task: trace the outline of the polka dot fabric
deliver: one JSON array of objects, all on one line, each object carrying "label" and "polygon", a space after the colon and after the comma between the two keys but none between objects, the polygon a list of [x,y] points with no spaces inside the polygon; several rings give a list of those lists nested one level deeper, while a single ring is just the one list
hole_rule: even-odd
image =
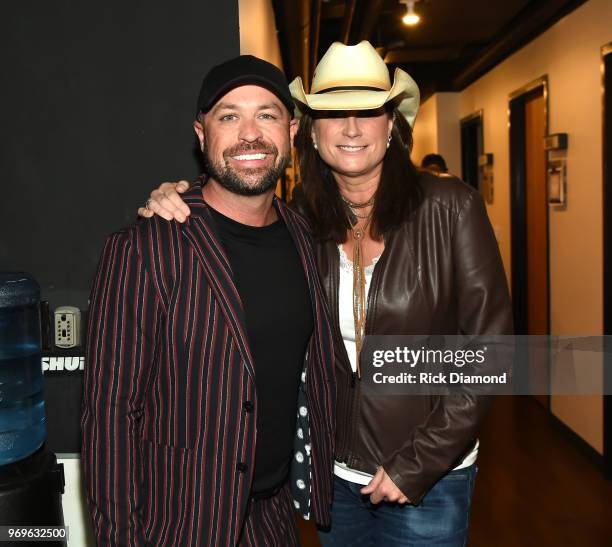
[{"label": "polka dot fabric", "polygon": [[294,508],[299,511],[307,521],[310,516],[311,472],[310,439],[308,409],[307,399],[305,387],[306,381],[306,369],[302,374],[300,386],[298,394],[298,405],[296,431],[294,442],[294,456],[291,468],[290,477],[290,484],[293,497]]}]

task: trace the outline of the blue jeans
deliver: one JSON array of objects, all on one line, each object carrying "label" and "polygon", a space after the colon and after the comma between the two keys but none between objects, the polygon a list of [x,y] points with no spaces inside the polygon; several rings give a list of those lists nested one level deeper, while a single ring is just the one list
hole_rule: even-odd
[{"label": "blue jeans", "polygon": [[468,534],[470,506],[477,467],[473,465],[466,468],[450,472],[434,485],[418,506],[382,502],[376,505],[371,504],[368,496],[361,495],[360,490],[363,486],[335,477],[331,530],[327,531],[319,530],[319,538],[323,547],[392,547],[399,546],[422,547],[427,546],[466,547]]}]

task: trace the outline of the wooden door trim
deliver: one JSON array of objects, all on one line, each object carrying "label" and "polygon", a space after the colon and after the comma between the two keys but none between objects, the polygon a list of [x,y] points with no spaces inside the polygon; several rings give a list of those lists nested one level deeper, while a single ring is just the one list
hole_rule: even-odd
[{"label": "wooden door trim", "polygon": [[475,111],[460,119],[460,125],[471,122],[478,118],[480,119],[480,123],[483,124],[484,122],[484,110],[482,109],[478,109],[480,110]]},{"label": "wooden door trim", "polygon": [[509,99],[510,101],[521,96],[526,95],[542,86],[543,88],[546,107],[546,127],[548,127],[548,75],[544,75],[540,77],[517,89],[509,94]]}]

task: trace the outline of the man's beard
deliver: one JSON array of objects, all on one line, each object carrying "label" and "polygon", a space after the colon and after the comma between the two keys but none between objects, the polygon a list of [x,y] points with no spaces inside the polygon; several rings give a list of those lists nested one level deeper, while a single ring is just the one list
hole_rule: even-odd
[{"label": "man's beard", "polygon": [[244,169],[239,172],[230,167],[228,157],[255,151],[270,154],[278,157],[278,148],[273,144],[259,140],[247,145],[238,145],[223,151],[224,163],[215,163],[210,156],[206,144],[202,150],[205,165],[205,169],[209,176],[230,192],[245,196],[255,196],[263,194],[276,186],[278,180],[283,173],[290,160],[289,155],[279,157],[275,164],[271,167],[252,169]]}]

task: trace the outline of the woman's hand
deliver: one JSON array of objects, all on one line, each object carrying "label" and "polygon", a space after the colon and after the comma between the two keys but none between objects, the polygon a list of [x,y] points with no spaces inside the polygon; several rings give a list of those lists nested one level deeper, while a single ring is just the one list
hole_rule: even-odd
[{"label": "woman's hand", "polygon": [[180,195],[189,189],[190,183],[184,180],[182,180],[177,183],[171,182],[165,182],[152,192],[144,207],[138,208],[138,215],[147,218],[149,218],[156,214],[169,221],[174,220],[183,223],[190,214],[190,209],[187,204],[183,201]]},{"label": "woman's hand", "polygon": [[394,503],[403,504],[410,503],[410,501],[395,484],[381,466],[371,480],[369,484],[360,490],[362,494],[367,495],[369,494],[371,503],[377,504],[383,501]]}]

